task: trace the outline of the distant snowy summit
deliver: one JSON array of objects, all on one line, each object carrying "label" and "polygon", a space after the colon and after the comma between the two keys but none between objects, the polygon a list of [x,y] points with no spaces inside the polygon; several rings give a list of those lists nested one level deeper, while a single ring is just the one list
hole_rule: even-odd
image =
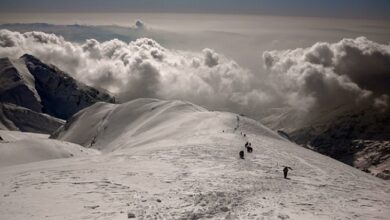
[{"label": "distant snowy summit", "polygon": [[[0,101],[2,105],[0,116],[0,128],[4,129],[26,131],[44,133],[51,133],[63,123],[60,119],[67,119],[78,111],[95,103],[101,101],[113,103],[116,100],[108,93],[88,86],[77,81],[68,74],[53,65],[45,64],[35,57],[26,53],[18,59],[11,59],[6,57],[0,59]],[[26,123],[32,119],[45,118],[46,123],[39,125],[39,123],[33,126],[22,126],[15,120],[23,121],[23,117]],[[10,111],[10,104],[3,105],[6,103],[14,104],[13,108],[19,111]],[[20,113],[15,117],[16,112]]]}]

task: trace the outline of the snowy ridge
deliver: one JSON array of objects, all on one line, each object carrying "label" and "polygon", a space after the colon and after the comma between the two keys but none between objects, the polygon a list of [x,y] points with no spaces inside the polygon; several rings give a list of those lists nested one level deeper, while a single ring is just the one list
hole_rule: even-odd
[{"label": "snowy ridge", "polygon": [[[165,101],[153,99],[140,99],[122,104],[97,103],[79,112],[73,117],[52,137],[101,150],[101,155],[44,161],[0,169],[0,195],[5,195],[0,202],[0,216],[6,219],[126,219],[129,215],[138,219],[341,219],[387,219],[390,214],[390,187],[386,181],[377,178],[325,156],[291,143],[254,120],[231,113],[221,112],[213,112],[189,103],[180,101]],[[239,158],[238,152],[244,149],[245,141],[250,141],[254,150],[251,154],[245,152],[245,161]],[[282,166],[289,166],[294,169],[288,174],[290,179],[283,179]]]},{"label": "snowy ridge", "polygon": [[[187,102],[179,101],[162,101],[155,99],[138,99],[127,103],[121,104],[98,103],[81,111],[69,120],[67,124],[51,136],[58,139],[75,143],[88,147],[96,148],[105,152],[134,147],[157,141],[166,141],[170,139],[178,140],[204,134],[211,135],[216,133],[220,133],[224,130],[232,132],[237,114],[217,112],[211,112],[203,108]],[[275,133],[253,120],[245,118],[244,126],[240,127],[242,131],[266,135],[276,138],[280,138]]]}]

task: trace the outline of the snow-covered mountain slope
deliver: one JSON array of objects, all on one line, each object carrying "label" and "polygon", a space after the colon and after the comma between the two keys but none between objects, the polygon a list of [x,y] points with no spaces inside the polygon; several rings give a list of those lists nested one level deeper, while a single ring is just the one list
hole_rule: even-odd
[{"label": "snow-covered mountain slope", "polygon": [[[387,219],[390,214],[390,185],[386,182],[325,156],[301,147],[287,141],[254,120],[231,113],[221,112],[212,112],[189,103],[178,101],[164,101],[149,99],[141,99],[119,105],[98,103],[83,110],[72,117],[54,137],[102,150],[103,154],[94,156],[43,161],[0,169],[0,216],[5,219],[124,219],[134,216],[138,219],[346,219]],[[240,159],[238,153],[243,150],[246,141],[251,141],[254,152],[245,154],[245,160]],[[290,179],[283,179],[282,166],[289,166],[294,169],[288,174]]]},{"label": "snow-covered mountain slope", "polygon": [[39,113],[23,107],[17,106],[13,104],[7,103],[0,103],[0,130],[9,130],[26,132],[43,133],[50,134],[52,133],[65,123],[65,121],[48,115],[43,113]]},{"label": "snow-covered mountain slope", "polygon": [[0,168],[13,165],[29,163],[39,161],[78,156],[86,156],[99,154],[97,151],[90,149],[86,149],[78,145],[71,143],[50,139],[48,139],[48,135],[44,135],[14,131],[4,131],[0,130]]}]

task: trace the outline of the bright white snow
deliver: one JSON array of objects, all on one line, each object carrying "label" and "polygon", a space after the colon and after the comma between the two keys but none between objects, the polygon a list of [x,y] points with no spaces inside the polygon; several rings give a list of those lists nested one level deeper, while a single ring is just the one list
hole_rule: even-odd
[{"label": "bright white snow", "polygon": [[0,130],[0,135],[3,140],[0,140],[0,168],[13,165],[46,160],[79,156],[97,155],[99,153],[91,149],[86,149],[79,145],[67,142],[50,139],[48,139],[48,135],[14,131],[10,131]]},{"label": "bright white snow", "polygon": [[[149,99],[141,99],[120,105],[98,103],[80,112],[58,133],[54,137],[100,150],[103,154],[44,161],[15,166],[0,168],[0,219],[127,219],[129,213],[134,214],[137,219],[201,219],[205,218],[224,219],[387,219],[390,214],[390,187],[388,182],[374,177],[349,166],[286,141],[275,133],[255,121],[232,113],[212,112],[189,103],[178,101],[164,101]],[[255,151],[251,154],[245,154],[245,161],[238,158],[238,151],[244,150],[245,141],[250,141]],[[284,165],[292,167],[288,180],[283,179],[281,171]]]}]

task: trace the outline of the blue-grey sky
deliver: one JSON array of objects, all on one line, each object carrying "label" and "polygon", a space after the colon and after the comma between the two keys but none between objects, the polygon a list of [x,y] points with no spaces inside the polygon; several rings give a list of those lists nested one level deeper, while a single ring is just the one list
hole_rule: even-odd
[{"label": "blue-grey sky", "polygon": [[203,13],[214,13],[257,14],[276,15],[299,16],[341,17],[380,19],[390,19],[390,0],[292,0],[109,0],[68,0],[64,1],[48,0],[0,0],[0,11],[5,12],[142,12]]}]

